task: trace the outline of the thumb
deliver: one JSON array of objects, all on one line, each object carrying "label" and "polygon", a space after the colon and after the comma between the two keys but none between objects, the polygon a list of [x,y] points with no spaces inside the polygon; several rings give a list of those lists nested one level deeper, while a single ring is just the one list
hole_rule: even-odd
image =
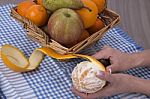
[{"label": "thumb", "polygon": [[97,77],[101,79],[106,81],[111,82],[112,78],[111,74],[109,72],[99,71],[99,74],[98,72]]}]

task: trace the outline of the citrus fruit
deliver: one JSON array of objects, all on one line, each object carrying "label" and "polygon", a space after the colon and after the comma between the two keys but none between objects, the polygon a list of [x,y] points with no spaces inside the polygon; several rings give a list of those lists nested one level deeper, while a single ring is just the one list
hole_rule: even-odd
[{"label": "citrus fruit", "polygon": [[37,0],[37,4],[42,5],[43,5],[43,0]]},{"label": "citrus fruit", "polygon": [[41,5],[34,5],[30,7],[27,12],[25,16],[27,18],[32,21],[32,22],[38,26],[42,26],[42,25],[46,24],[46,23],[48,19],[48,15],[46,9]]},{"label": "citrus fruit", "polygon": [[[73,84],[73,85],[76,89],[77,90],[82,93],[89,94],[95,93],[100,90],[105,86],[106,82],[106,81],[101,79],[96,76],[96,75],[102,71],[104,71],[99,68],[98,66],[97,68],[97,65],[91,62],[87,61],[83,61],[79,63],[78,63],[74,69],[73,70],[71,76]],[[103,67],[105,66],[101,65],[102,68],[105,68]]]},{"label": "citrus fruit", "polygon": [[96,20],[98,13],[98,9],[96,5],[93,1],[89,0],[82,0],[82,1],[86,7],[90,8],[89,9],[85,8],[83,8],[79,10],[77,10],[77,12],[80,16],[83,21],[84,25],[84,28],[88,28],[94,24]]},{"label": "citrus fruit", "polygon": [[95,23],[93,24],[95,25],[93,25],[87,29],[90,34],[92,34],[98,31],[104,27],[105,25],[103,21],[101,19],[97,18]]},{"label": "citrus fruit", "polygon": [[29,8],[33,5],[34,5],[36,4],[32,1],[28,0],[21,2],[18,4],[16,11],[17,9],[18,14],[24,17],[25,17],[25,15]]},{"label": "citrus fruit", "polygon": [[106,6],[106,0],[92,0],[96,5],[98,9],[98,13],[101,13],[104,9]]},{"label": "citrus fruit", "polygon": [[78,38],[78,42],[80,42],[89,37],[90,35],[87,30],[83,30],[83,31],[79,39]]}]

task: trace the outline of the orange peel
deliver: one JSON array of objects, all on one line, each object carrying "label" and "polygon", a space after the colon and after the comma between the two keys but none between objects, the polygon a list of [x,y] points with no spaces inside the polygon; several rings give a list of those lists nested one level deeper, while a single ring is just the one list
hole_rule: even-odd
[{"label": "orange peel", "polygon": [[25,55],[17,48],[13,46],[6,44],[7,45],[3,45],[1,49],[1,57],[5,65],[11,69],[17,72],[24,72],[29,71],[35,69],[39,65],[43,58],[44,54],[40,52],[35,50],[31,55],[29,59],[27,59]]},{"label": "orange peel", "polygon": [[58,53],[52,49],[47,47],[43,47],[35,49],[29,58],[30,59],[26,58],[26,57],[19,49],[11,45],[7,44],[5,45],[3,45],[1,49],[1,57],[5,65],[11,69],[17,72],[25,72],[33,70],[37,68],[40,64],[44,57],[44,55],[47,55],[53,58],[58,59],[65,59],[78,58],[82,58],[87,59],[98,66],[101,71],[106,71],[105,67],[104,66],[104,65],[94,58],[90,56],[79,54],[71,54],[63,55]]}]

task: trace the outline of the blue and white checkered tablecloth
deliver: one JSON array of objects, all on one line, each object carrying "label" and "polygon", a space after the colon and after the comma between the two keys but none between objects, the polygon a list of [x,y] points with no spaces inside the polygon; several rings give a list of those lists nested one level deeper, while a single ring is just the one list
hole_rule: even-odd
[{"label": "blue and white checkered tablecloth", "polygon": [[[72,61],[66,62],[61,62],[50,57],[46,56],[40,65],[37,69],[30,72],[22,73],[18,73],[14,72],[8,68],[4,65],[1,59],[0,60],[0,98],[3,99],[78,99],[80,98],[76,96],[71,92],[70,88],[72,84],[72,82],[70,76],[73,69],[76,65],[78,63],[83,60],[79,59],[73,59]],[[21,24],[10,16],[10,9],[15,5],[11,4],[6,4],[8,5],[1,6],[0,9],[0,46],[4,45],[5,44],[11,44],[21,49],[25,54],[25,55],[29,57],[31,53],[32,53],[34,49],[39,47],[41,46],[37,43],[29,39],[28,38],[25,30]],[[109,45],[114,48],[121,50],[121,51],[130,53],[135,52],[142,51],[143,49],[142,47],[137,44],[137,43],[118,27],[115,27],[108,31],[101,40],[100,40],[94,45],[90,48],[88,48],[81,52],[91,54],[97,51],[102,48],[105,44]],[[106,98],[107,99],[134,99],[132,98],[139,99],[146,99],[150,98],[150,97],[147,96],[139,93],[124,93],[126,94],[121,94],[113,96]],[[150,69],[148,68],[134,68],[136,69],[131,69],[125,72],[127,73],[136,76],[141,77],[146,79],[150,79]]]}]

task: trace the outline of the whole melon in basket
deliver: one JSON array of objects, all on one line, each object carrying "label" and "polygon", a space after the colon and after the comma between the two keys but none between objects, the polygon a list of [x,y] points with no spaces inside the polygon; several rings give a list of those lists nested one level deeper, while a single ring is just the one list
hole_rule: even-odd
[{"label": "whole melon in basket", "polygon": [[70,47],[74,45],[78,42],[78,40],[80,37],[83,31],[83,24],[82,20],[81,20],[79,15],[73,10],[68,8],[63,8],[61,9],[60,9],[56,11],[51,15],[49,20],[48,23],[48,33],[52,39],[67,47]]},{"label": "whole melon in basket", "polygon": [[94,93],[98,91],[103,88],[106,83],[106,81],[102,80],[95,75],[100,72],[98,71],[100,70],[104,70],[101,68],[104,68],[103,65],[98,66],[95,64],[91,62],[87,61],[82,61],[84,62],[81,62],[78,64],[77,65],[72,72],[72,77],[71,75],[72,79],[73,85],[78,91],[86,93]]}]

